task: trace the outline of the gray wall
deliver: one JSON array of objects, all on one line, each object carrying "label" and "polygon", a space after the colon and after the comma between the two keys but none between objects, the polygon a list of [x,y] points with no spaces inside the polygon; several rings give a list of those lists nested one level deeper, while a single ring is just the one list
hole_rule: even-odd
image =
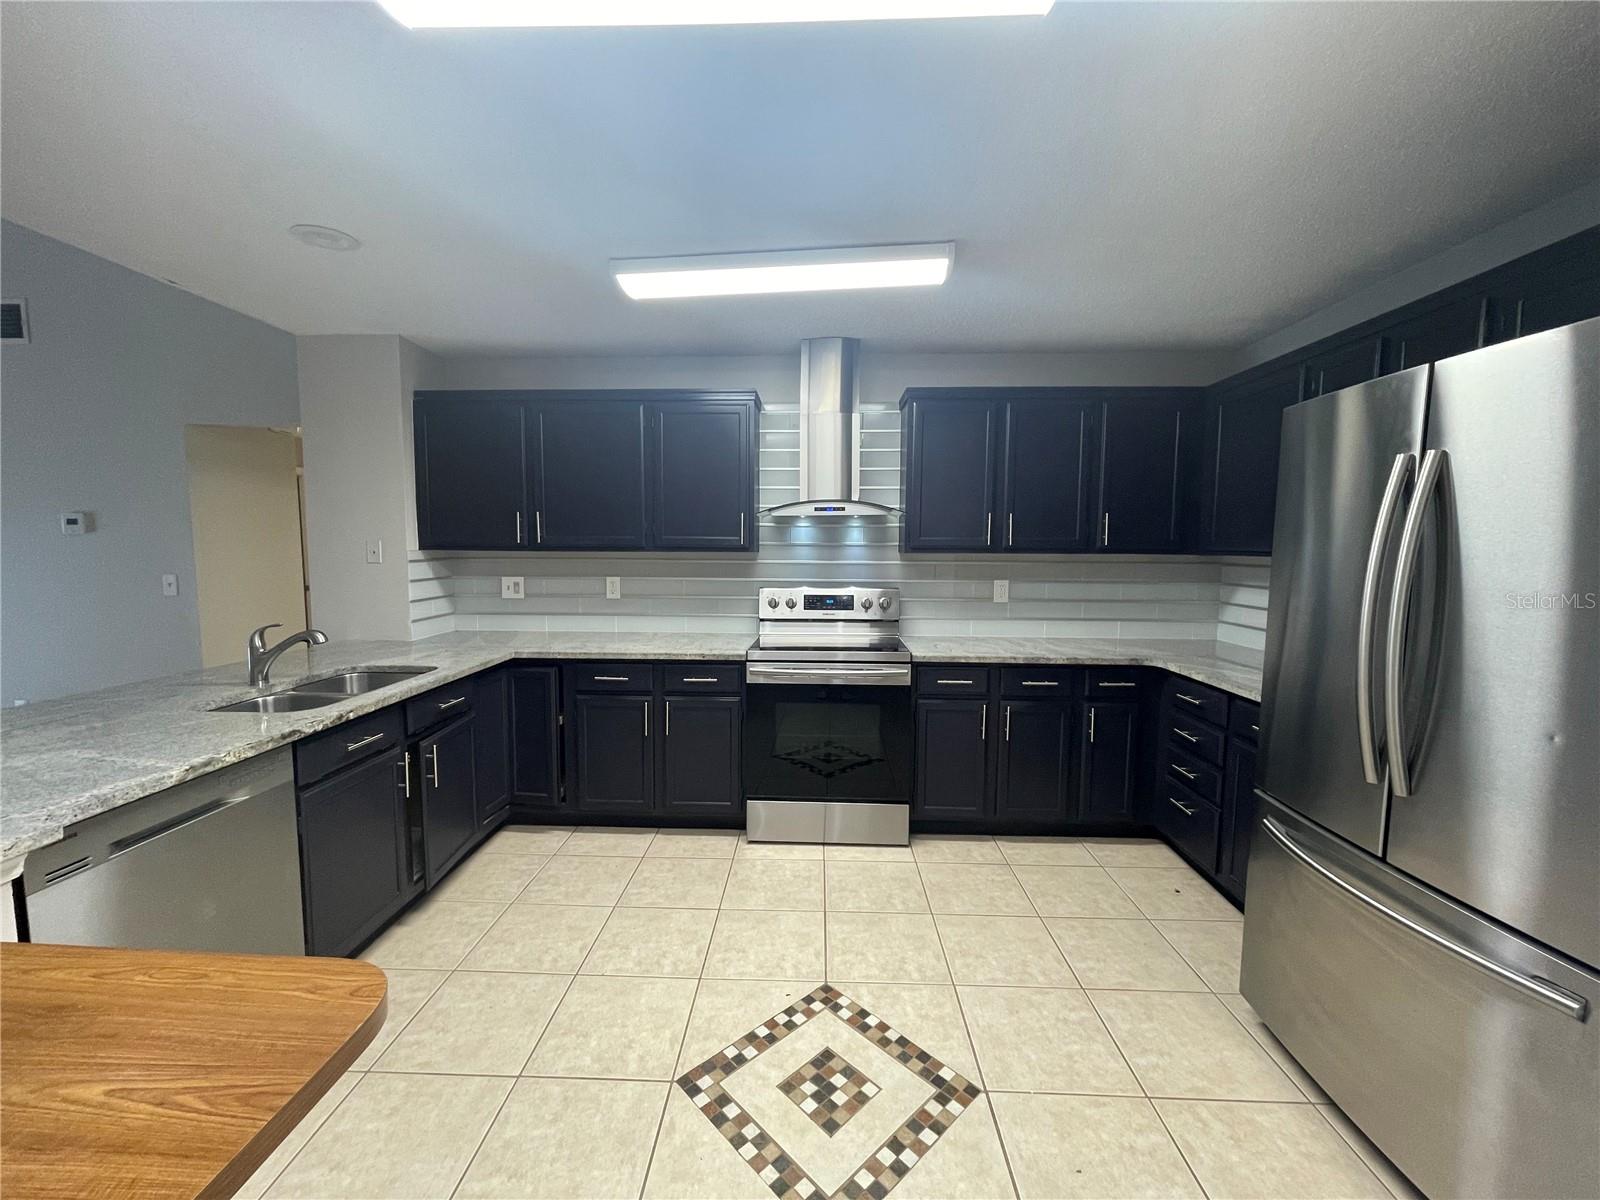
[{"label": "gray wall", "polygon": [[[32,343],[0,348],[0,534],[5,556],[0,578],[0,698],[6,703],[57,696],[200,666],[200,646],[183,431],[187,423],[294,427],[299,419],[294,338],[280,330],[6,221],[0,224],[0,286],[6,298],[27,300]],[[95,532],[70,539],[59,532],[58,513],[82,509],[95,513]],[[181,594],[172,599],[161,594],[161,574],[178,574]]]}]

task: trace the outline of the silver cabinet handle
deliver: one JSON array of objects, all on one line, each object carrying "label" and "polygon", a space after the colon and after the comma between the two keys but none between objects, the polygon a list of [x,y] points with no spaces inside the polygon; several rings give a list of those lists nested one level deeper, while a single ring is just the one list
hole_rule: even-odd
[{"label": "silver cabinet handle", "polygon": [[373,743],[382,740],[386,736],[383,732],[379,732],[351,743],[347,743],[346,748],[347,752],[353,752]]},{"label": "silver cabinet handle", "polygon": [[520,545],[523,539],[522,526],[522,517],[519,509],[515,514],[516,522],[515,520],[516,529],[515,542]]},{"label": "silver cabinet handle", "polygon": [[647,739],[650,735],[650,701],[645,699],[643,707],[644,735]]},{"label": "silver cabinet handle", "polygon": [[466,702],[467,696],[460,696],[447,701],[439,702],[437,706],[440,711],[446,710],[455,706]]},{"label": "silver cabinet handle", "polygon": [[1007,705],[1005,709],[1004,736],[1004,740],[1009,742],[1010,738],[1011,724],[1011,706]]},{"label": "silver cabinet handle", "polygon": [[987,702],[981,706],[980,714],[980,741],[986,741],[987,729]]},{"label": "silver cabinet handle", "polygon": [[402,775],[401,787],[405,799],[409,800],[411,796],[410,779],[410,752],[406,751],[401,765]]},{"label": "silver cabinet handle", "polygon": [[986,515],[986,526],[985,543],[987,545],[992,543],[992,511]]},{"label": "silver cabinet handle", "polygon": [[1102,546],[1109,546],[1109,511],[1103,512],[1102,537]]},{"label": "silver cabinet handle", "polygon": [[1201,740],[1197,736],[1179,727],[1172,727],[1173,732],[1186,739],[1191,743],[1197,743]]},{"label": "silver cabinet handle", "polygon": [[591,681],[600,682],[631,682],[631,677],[627,676],[605,675],[593,675]]},{"label": "silver cabinet handle", "polygon": [[717,677],[687,677],[682,677],[680,682],[685,684],[694,683],[701,683],[710,684],[719,682]]},{"label": "silver cabinet handle", "polygon": [[1174,693],[1175,697],[1196,706],[1203,706],[1203,702],[1199,699],[1184,693]]},{"label": "silver cabinet handle", "polygon": [[1417,559],[1420,550],[1424,520],[1446,461],[1445,451],[1430,448],[1424,454],[1419,471],[1417,487],[1402,532],[1393,586],[1386,647],[1384,699],[1391,787],[1394,797],[1409,797],[1412,793],[1401,707],[1401,667],[1406,635],[1406,618]]},{"label": "silver cabinet handle", "polygon": [[440,785],[440,777],[439,746],[436,741],[429,753],[424,756],[429,763],[431,770],[431,781],[436,790]]},{"label": "silver cabinet handle", "polygon": [[1099,688],[1129,688],[1138,686],[1135,682],[1127,681],[1100,681],[1092,685]]},{"label": "silver cabinet handle", "polygon": [[1039,680],[1023,680],[1020,686],[1034,687],[1055,687],[1059,686],[1059,681]]},{"label": "silver cabinet handle", "polygon": [[1193,816],[1196,810],[1191,806],[1186,805],[1169,795],[1169,802],[1176,807],[1187,816]]},{"label": "silver cabinet handle", "polygon": [[1251,724],[1250,727],[1251,731],[1254,732],[1259,733],[1259,724]]},{"label": "silver cabinet handle", "polygon": [[1198,778],[1197,773],[1174,763],[1172,765],[1174,770],[1181,774],[1190,780],[1194,780]]},{"label": "silver cabinet handle", "polygon": [[537,509],[535,514],[536,522],[536,544],[542,544],[542,511]]},{"label": "silver cabinet handle", "polygon": [[941,679],[936,679],[936,683],[942,685],[973,685],[976,681],[969,679]]},{"label": "silver cabinet handle", "polygon": [[1091,705],[1089,708],[1089,717],[1088,740],[1092,745],[1095,740],[1095,730],[1096,712],[1095,707]]},{"label": "silver cabinet handle", "polygon": [[1411,472],[1414,456],[1407,451],[1396,455],[1373,528],[1360,602],[1357,648],[1357,729],[1364,776],[1369,785],[1379,783],[1379,770],[1372,711],[1372,660],[1377,597],[1395,517],[1399,509],[1402,492]]},{"label": "silver cabinet handle", "polygon": [[746,520],[746,514],[741,511],[740,516],[739,542],[741,546],[745,543]]},{"label": "silver cabinet handle", "polygon": [[1519,972],[1443,936],[1397,911],[1348,882],[1314,858],[1270,817],[1263,817],[1261,826],[1279,846],[1300,863],[1357,901],[1421,937],[1438,948],[1461,959],[1470,965],[1532,996],[1536,999],[1581,1022],[1587,1018],[1588,999],[1540,978]]},{"label": "silver cabinet handle", "polygon": [[1007,545],[1010,546],[1014,544],[1013,525],[1014,513],[1008,513],[1007,518]]},{"label": "silver cabinet handle", "polygon": [[670,737],[670,727],[671,701],[669,699],[665,701],[664,722],[664,735]]}]

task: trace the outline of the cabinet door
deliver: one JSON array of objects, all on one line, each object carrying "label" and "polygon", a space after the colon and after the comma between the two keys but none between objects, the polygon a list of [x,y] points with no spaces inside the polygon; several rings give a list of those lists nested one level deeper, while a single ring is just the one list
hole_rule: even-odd
[{"label": "cabinet door", "polygon": [[916,702],[916,742],[914,816],[933,820],[978,820],[990,815],[989,702],[985,699],[930,699]]},{"label": "cabinet door", "polygon": [[1138,705],[1129,703],[1093,702],[1085,703],[1080,748],[1081,767],[1079,775],[1079,818],[1086,821],[1125,821],[1133,819],[1133,793]]},{"label": "cabinet door", "polygon": [[476,799],[479,825],[496,820],[510,802],[510,767],[508,689],[508,679],[506,671],[497,669],[482,674],[474,680],[473,710],[476,721]]},{"label": "cabinet door", "polygon": [[396,750],[349,769],[300,792],[298,799],[308,954],[339,957],[350,953],[377,931],[415,892],[410,880],[403,752]]},{"label": "cabinet door", "polygon": [[494,549],[528,547],[532,535],[525,460],[525,407],[519,400],[482,393],[418,393],[414,401],[414,447],[419,547],[423,549]]},{"label": "cabinet door", "polygon": [[1084,402],[1016,401],[1005,404],[1003,531],[999,531],[999,544],[1006,550],[1018,552],[1065,552],[1089,550],[1093,544],[1094,518],[1091,513],[1089,489],[1098,406]]},{"label": "cabinet door", "polygon": [[1001,746],[996,801],[997,815],[1027,821],[1066,820],[1074,808],[1070,787],[1073,706],[1066,702],[1003,702],[1001,706]]},{"label": "cabinet door", "polygon": [[448,725],[419,744],[422,784],[422,801],[428,884],[431,888],[454,865],[478,827],[476,789],[475,716],[467,716]]},{"label": "cabinet door", "polygon": [[654,404],[650,407],[653,501],[651,546],[661,549],[748,550],[755,547],[755,406],[753,401],[677,401]]},{"label": "cabinet door", "polygon": [[1101,549],[1116,552],[1170,551],[1179,547],[1185,437],[1197,437],[1192,402],[1188,397],[1140,396],[1106,401],[1103,406],[1099,519],[1096,542]]},{"label": "cabinet door", "polygon": [[535,544],[544,549],[643,549],[646,543],[645,496],[645,405],[641,402],[597,398],[547,401],[536,407],[537,448]]},{"label": "cabinet door", "polygon": [[653,807],[653,744],[650,727],[652,703],[649,696],[612,693],[574,693],[569,713],[571,762],[568,787],[574,804],[591,811],[647,812]]},{"label": "cabinet door", "polygon": [[1383,335],[1383,373],[1390,373],[1471,351],[1479,347],[1485,334],[1486,298],[1480,295],[1461,297],[1405,319],[1385,329]]},{"label": "cabinet door", "polygon": [[1306,360],[1303,366],[1302,398],[1306,399],[1340,390],[1376,378],[1382,370],[1383,340],[1376,336],[1367,336],[1320,352]]},{"label": "cabinet door", "polygon": [[509,687],[510,721],[511,799],[519,810],[535,810],[538,815],[546,815],[560,803],[559,784],[560,744],[559,729],[558,672],[556,667],[510,667],[506,672]]},{"label": "cabinet door", "polygon": [[1271,553],[1283,410],[1299,401],[1300,369],[1291,365],[1228,389],[1215,389],[1209,397],[1207,439],[1202,448],[1202,501],[1198,542],[1202,550],[1223,553]]},{"label": "cabinet door", "polygon": [[740,696],[668,695],[663,699],[660,794],[662,808],[669,813],[733,819],[740,815],[743,798],[742,767],[743,700]]},{"label": "cabinet door", "polygon": [[908,551],[968,552],[989,550],[994,543],[997,406],[977,399],[911,399],[904,414],[905,515],[902,527],[903,548]]},{"label": "cabinet door", "polygon": [[1256,751],[1236,738],[1230,742],[1224,789],[1223,817],[1218,869],[1219,881],[1238,899],[1243,899],[1248,865],[1250,841],[1255,820],[1256,800],[1253,784],[1255,772]]}]

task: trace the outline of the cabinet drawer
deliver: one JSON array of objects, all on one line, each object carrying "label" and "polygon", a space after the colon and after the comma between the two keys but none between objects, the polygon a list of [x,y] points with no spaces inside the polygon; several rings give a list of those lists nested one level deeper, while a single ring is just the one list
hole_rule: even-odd
[{"label": "cabinet drawer", "polygon": [[1012,698],[1046,700],[1053,697],[1071,694],[1073,685],[1076,681],[1076,671],[1072,668],[1003,668],[1001,675],[1002,694]]},{"label": "cabinet drawer", "polygon": [[1260,706],[1254,702],[1235,698],[1230,709],[1229,728],[1232,735],[1253,744],[1257,743],[1259,736]]},{"label": "cabinet drawer", "polygon": [[1093,668],[1087,671],[1086,695],[1111,699],[1135,700],[1141,680],[1139,671],[1134,668]]},{"label": "cabinet drawer", "polygon": [[665,690],[669,692],[692,693],[703,692],[736,693],[741,689],[742,669],[739,665],[725,664],[694,663],[690,664],[670,664],[663,668]]},{"label": "cabinet drawer", "polygon": [[1225,728],[1227,723],[1228,701],[1227,694],[1185,679],[1176,679],[1170,684],[1167,693],[1167,705],[1173,710],[1193,718],[1201,719],[1221,728]]},{"label": "cabinet drawer", "polygon": [[1223,765],[1225,737],[1222,732],[1201,722],[1190,719],[1184,713],[1170,708],[1165,714],[1166,722],[1162,732],[1165,740],[1175,749],[1185,754],[1195,756],[1219,767]]},{"label": "cabinet drawer", "polygon": [[473,711],[474,679],[468,677],[404,702],[406,729],[412,733],[423,731]]},{"label": "cabinet drawer", "polygon": [[587,692],[647,692],[653,689],[653,669],[650,664],[632,663],[599,663],[567,667],[565,671],[566,677],[577,690]]},{"label": "cabinet drawer", "polygon": [[988,696],[990,684],[990,673],[988,669],[956,666],[933,666],[916,668],[916,690],[921,695]]},{"label": "cabinet drawer", "polygon": [[1220,829],[1220,811],[1214,806],[1177,784],[1165,783],[1156,789],[1154,821],[1191,860],[1209,874],[1215,873]]},{"label": "cabinet drawer", "polygon": [[344,767],[397,747],[404,739],[403,716],[398,705],[301,740],[294,747],[297,781],[302,788]]},{"label": "cabinet drawer", "polygon": [[1222,778],[1221,769],[1175,749],[1169,744],[1165,757],[1164,777],[1168,781],[1185,787],[1212,803],[1220,805]]}]

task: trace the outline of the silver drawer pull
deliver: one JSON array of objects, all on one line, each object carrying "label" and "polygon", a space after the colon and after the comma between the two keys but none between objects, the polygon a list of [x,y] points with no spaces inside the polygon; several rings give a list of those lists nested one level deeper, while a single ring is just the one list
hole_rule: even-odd
[{"label": "silver drawer pull", "polygon": [[631,682],[631,677],[627,676],[605,675],[593,675],[592,680],[596,682]]},{"label": "silver drawer pull", "polygon": [[1059,686],[1059,681],[1046,681],[1024,680],[1021,685],[1033,687],[1054,687]]},{"label": "silver drawer pull", "polygon": [[1095,687],[1104,688],[1129,688],[1138,686],[1135,682],[1125,681],[1099,681],[1094,684]]},{"label": "silver drawer pull", "polygon": [[1174,693],[1176,698],[1197,706],[1203,706],[1203,702],[1199,699],[1184,693]]},{"label": "silver drawer pull", "polygon": [[442,711],[466,702],[467,696],[460,696],[444,702],[438,702],[437,708]]},{"label": "silver drawer pull", "polygon": [[1250,725],[1251,732],[1259,732],[1259,725],[1254,723]]},{"label": "silver drawer pull", "polygon": [[1198,778],[1197,773],[1187,769],[1177,764],[1172,764],[1174,770],[1178,772],[1188,779],[1193,780]]},{"label": "silver drawer pull", "polygon": [[1169,796],[1169,802],[1176,807],[1187,816],[1192,816],[1196,813],[1194,808],[1184,804],[1174,798]]},{"label": "silver drawer pull", "polygon": [[1185,730],[1178,727],[1173,727],[1173,732],[1193,743],[1198,743],[1200,739],[1195,735]]},{"label": "silver drawer pull", "polygon": [[1287,854],[1347,895],[1448,953],[1458,957],[1479,970],[1531,995],[1540,1001],[1580,1022],[1586,1021],[1589,1006],[1586,998],[1541,978],[1517,971],[1455,942],[1412,920],[1353,885],[1316,860],[1270,817],[1261,820],[1261,827]]},{"label": "silver drawer pull", "polygon": [[366,746],[385,738],[386,734],[380,732],[347,744],[346,747],[347,752],[353,752]]},{"label": "silver drawer pull", "polygon": [[973,685],[976,681],[969,679],[937,679],[936,683],[942,685]]},{"label": "silver drawer pull", "polygon": [[681,682],[686,684],[695,683],[713,684],[719,682],[718,677],[696,677],[682,677]]}]

